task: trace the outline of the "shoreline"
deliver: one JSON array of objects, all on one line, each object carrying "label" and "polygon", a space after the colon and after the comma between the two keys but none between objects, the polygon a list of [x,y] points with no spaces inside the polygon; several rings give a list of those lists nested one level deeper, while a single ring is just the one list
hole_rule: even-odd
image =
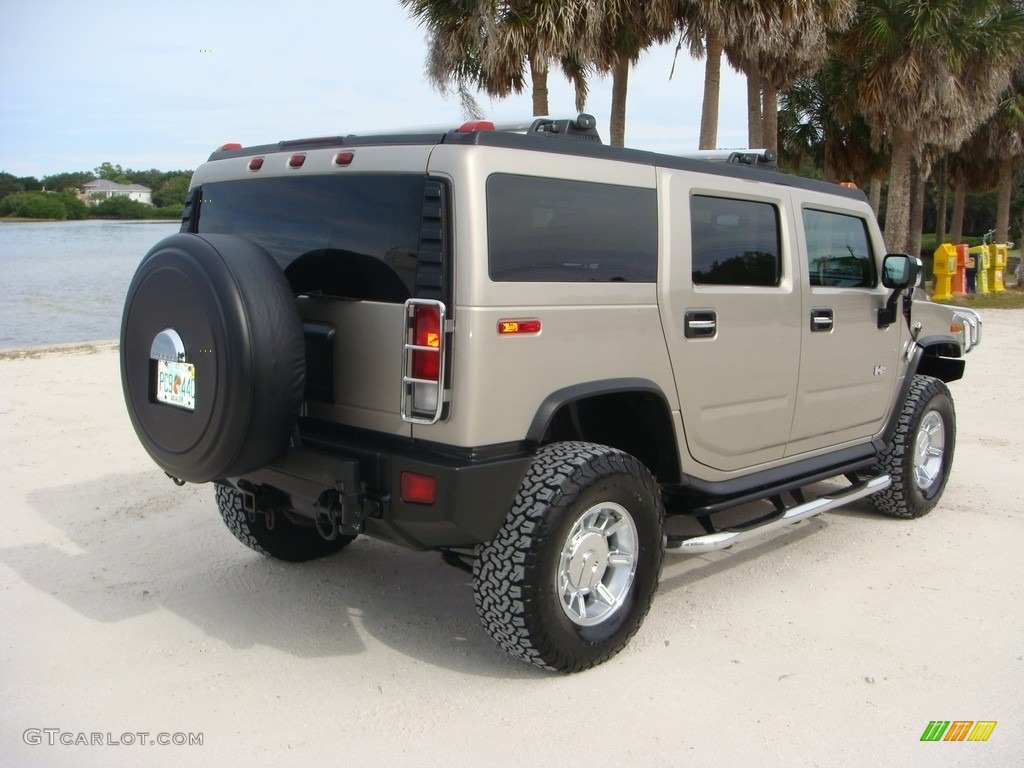
[{"label": "shoreline", "polygon": [[92,216],[81,219],[29,218],[21,217],[0,217],[0,223],[76,223],[88,221],[97,221],[135,223],[175,223],[180,222],[180,218],[127,218],[105,217],[90,217]]},{"label": "shoreline", "polygon": [[59,343],[20,347],[0,348],[0,360],[10,360],[33,359],[49,356],[69,354],[93,354],[119,349],[119,340],[93,340],[91,341]]}]

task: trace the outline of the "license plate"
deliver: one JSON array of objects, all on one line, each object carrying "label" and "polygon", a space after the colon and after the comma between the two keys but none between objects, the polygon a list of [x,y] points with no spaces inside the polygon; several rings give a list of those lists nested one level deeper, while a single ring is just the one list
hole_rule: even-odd
[{"label": "license plate", "polygon": [[195,406],[195,364],[188,363],[157,360],[157,378],[156,397],[157,401],[194,412]]}]

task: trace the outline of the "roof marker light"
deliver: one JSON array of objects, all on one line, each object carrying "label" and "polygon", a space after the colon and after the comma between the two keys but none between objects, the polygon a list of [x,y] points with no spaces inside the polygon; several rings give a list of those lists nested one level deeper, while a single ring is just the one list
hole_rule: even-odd
[{"label": "roof marker light", "polygon": [[336,154],[334,158],[334,163],[335,165],[344,167],[350,165],[354,158],[354,152],[345,150],[347,151],[341,151]]},{"label": "roof marker light", "polygon": [[225,151],[241,149],[243,144],[235,142],[230,142],[222,145],[218,148],[217,152]]},{"label": "roof marker light", "polygon": [[495,126],[492,121],[482,120],[474,120],[465,122],[458,128],[456,132],[463,133],[468,133],[482,131],[495,131]]},{"label": "roof marker light", "polygon": [[250,161],[247,168],[251,171],[257,171],[261,169],[263,165],[264,161],[264,157],[253,157]]},{"label": "roof marker light", "polygon": [[302,167],[306,158],[305,154],[296,154],[291,156],[288,162],[289,167],[294,168],[298,168]]}]

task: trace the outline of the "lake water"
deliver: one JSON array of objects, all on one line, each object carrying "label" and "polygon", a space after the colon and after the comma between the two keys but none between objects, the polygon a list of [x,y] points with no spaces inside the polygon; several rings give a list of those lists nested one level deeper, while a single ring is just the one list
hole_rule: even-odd
[{"label": "lake water", "polygon": [[74,342],[118,339],[126,291],[138,264],[151,247],[163,238],[178,231],[181,222],[95,221],[68,222],[0,222],[0,349]]}]

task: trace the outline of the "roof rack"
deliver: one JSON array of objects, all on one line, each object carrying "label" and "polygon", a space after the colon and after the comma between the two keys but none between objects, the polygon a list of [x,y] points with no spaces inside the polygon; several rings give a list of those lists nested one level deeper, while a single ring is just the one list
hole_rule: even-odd
[{"label": "roof rack", "polygon": [[461,133],[469,133],[481,131],[494,131],[544,135],[561,138],[582,139],[602,143],[600,136],[596,129],[596,120],[591,114],[581,113],[574,119],[556,119],[548,117],[538,117],[527,123],[497,124],[488,120],[472,120],[464,123],[454,132]]},{"label": "roof rack", "polygon": [[539,118],[533,121],[528,129],[527,133],[540,133],[552,136],[580,139],[602,143],[600,136],[596,129],[596,120],[592,115],[585,113],[580,113],[576,119],[566,119],[556,120],[548,118]]},{"label": "roof rack", "polygon": [[752,166],[769,170],[777,170],[777,153],[770,149],[727,149],[719,150],[699,150],[688,152],[678,153],[677,156],[692,159]]}]

